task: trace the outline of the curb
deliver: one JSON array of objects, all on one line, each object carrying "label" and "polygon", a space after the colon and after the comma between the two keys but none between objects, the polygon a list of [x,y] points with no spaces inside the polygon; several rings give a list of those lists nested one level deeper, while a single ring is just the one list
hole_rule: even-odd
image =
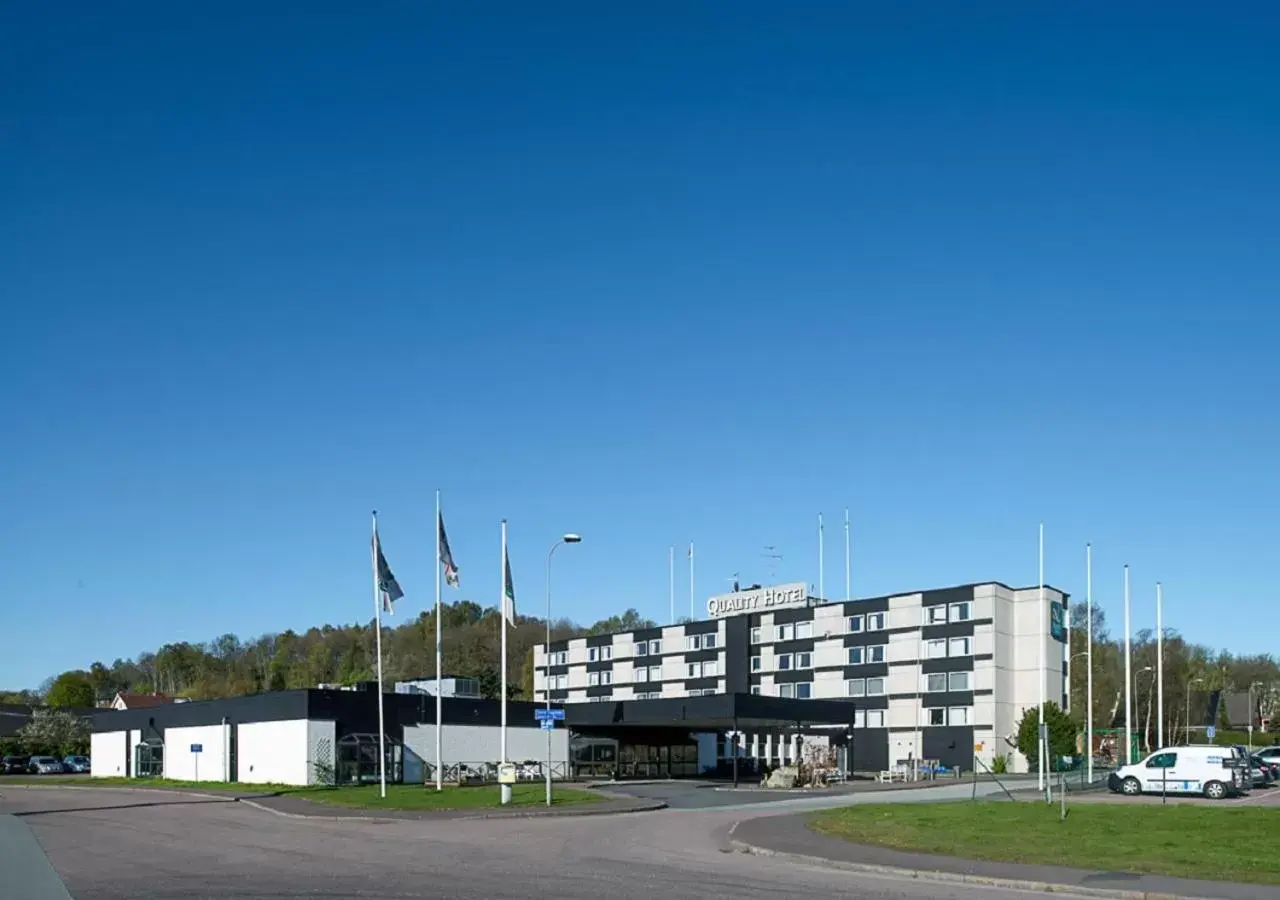
[{"label": "curb", "polygon": [[183,796],[228,802],[236,802],[240,799],[233,795],[196,792],[191,790],[150,787],[124,787],[113,785],[100,786],[76,784],[50,784],[46,785],[18,784],[6,785],[0,782],[0,794],[6,788],[10,790],[117,790],[173,796]]},{"label": "curb", "polygon": [[1105,898],[1112,900],[1212,900],[1203,895],[1183,895],[1149,891],[1091,887],[1029,880],[1004,878],[850,862],[768,849],[737,840],[733,836],[739,822],[735,822],[729,833],[729,847],[738,852],[788,861],[850,871],[945,884],[964,884],[1003,888],[1034,892]]},{"label": "curb", "polygon": [[481,812],[465,815],[452,815],[452,810],[440,810],[441,815],[404,816],[400,817],[372,815],[348,815],[344,816],[296,813],[279,810],[247,798],[239,798],[237,802],[283,818],[308,821],[337,822],[363,821],[384,823],[395,822],[444,822],[477,820],[575,818],[592,816],[621,815],[655,811],[667,808],[668,804],[661,801],[630,805],[621,809],[608,809],[592,808],[586,803],[581,810],[565,806],[561,811],[550,813],[520,810]]}]

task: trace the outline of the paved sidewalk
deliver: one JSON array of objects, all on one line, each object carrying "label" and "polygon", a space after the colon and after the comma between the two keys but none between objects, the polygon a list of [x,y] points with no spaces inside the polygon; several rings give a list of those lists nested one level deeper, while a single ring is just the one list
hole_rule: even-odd
[{"label": "paved sidewalk", "polygon": [[1280,894],[1280,887],[1268,885],[1201,881],[1153,875],[1092,871],[1064,867],[980,861],[909,852],[852,843],[813,832],[806,827],[807,815],[782,815],[739,821],[730,832],[731,844],[738,850],[788,857],[855,870],[883,872],[894,869],[900,874],[943,881],[998,885],[1048,891],[1068,891],[1088,895],[1156,900],[1163,898],[1212,898],[1216,900],[1275,900]]}]

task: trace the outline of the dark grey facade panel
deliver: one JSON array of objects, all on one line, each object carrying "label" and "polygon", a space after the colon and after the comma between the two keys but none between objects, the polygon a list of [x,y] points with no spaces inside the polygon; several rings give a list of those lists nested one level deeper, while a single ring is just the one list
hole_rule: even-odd
[{"label": "dark grey facade panel", "polygon": [[890,632],[886,630],[852,633],[844,635],[843,642],[845,647],[879,645],[888,643],[889,636]]},{"label": "dark grey facade panel", "polygon": [[549,692],[551,701],[567,701],[570,692],[566,689],[553,689]]},{"label": "dark grey facade panel", "polygon": [[774,684],[806,682],[812,682],[814,679],[814,672],[811,668],[810,669],[798,670],[774,671],[773,676]]},{"label": "dark grey facade panel", "polygon": [[957,621],[933,625],[925,625],[921,627],[921,639],[926,640],[966,636],[973,636],[976,620]]},{"label": "dark grey facade panel", "polygon": [[974,584],[921,592],[922,606],[927,606],[965,602],[970,602],[974,600]]},{"label": "dark grey facade panel", "polygon": [[683,627],[686,635],[717,633],[719,620],[714,619],[686,623]]},{"label": "dark grey facade panel", "polygon": [[749,639],[748,616],[736,616],[725,619],[725,649],[724,672],[727,693],[749,693],[749,658],[752,654]]},{"label": "dark grey facade panel", "polygon": [[887,677],[889,673],[889,663],[869,663],[871,664],[853,665],[847,665],[842,667],[844,678]]},{"label": "dark grey facade panel", "polygon": [[773,612],[773,626],[806,621],[812,621],[814,617],[814,607],[808,606],[801,607],[778,609]]},{"label": "dark grey facade panel", "polygon": [[851,697],[847,699],[856,705],[858,709],[867,710],[887,710],[889,706],[889,697],[886,695],[877,695],[875,696]]},{"label": "dark grey facade panel", "polygon": [[599,660],[601,661],[589,662],[585,664],[586,671],[591,672],[612,671],[614,663],[613,660]]},{"label": "dark grey facade panel", "polygon": [[814,640],[811,638],[772,643],[772,648],[775,655],[780,654],[787,653],[808,652],[812,653],[814,649]]},{"label": "dark grey facade panel", "polygon": [[683,681],[683,685],[686,690],[699,690],[718,689],[718,678],[714,677],[705,677],[707,678],[687,679]]},{"label": "dark grey facade panel", "polygon": [[551,653],[569,651],[569,639],[551,641],[549,648]]},{"label": "dark grey facade panel", "polygon": [[630,633],[633,642],[638,642],[642,640],[658,640],[663,638],[663,630],[658,626],[653,628],[638,630]]},{"label": "dark grey facade panel", "polygon": [[586,689],[586,697],[596,697],[611,696],[613,691],[613,684],[607,685],[588,686]]},{"label": "dark grey facade panel", "polygon": [[843,604],[843,611],[845,616],[856,615],[877,612],[886,612],[890,609],[888,596],[855,600],[851,600]]},{"label": "dark grey facade panel", "polygon": [[972,658],[976,661],[991,661],[995,658],[993,654],[975,654]]},{"label": "dark grey facade panel", "polygon": [[972,770],[974,766],[974,730],[972,726],[934,726],[921,729],[922,758],[936,761],[949,768],[959,767],[965,770]]},{"label": "dark grey facade panel", "polygon": [[972,706],[974,701],[973,691],[961,692],[949,692],[925,692],[920,695],[921,706],[925,708],[948,707],[963,707]]},{"label": "dark grey facade panel", "polygon": [[889,768],[889,749],[888,730],[884,728],[854,728],[851,733],[851,750],[848,764],[853,771],[878,772]]},{"label": "dark grey facade panel", "polygon": [[220,724],[225,717],[230,724],[295,720],[308,718],[308,690],[290,690],[223,699],[172,704],[133,710],[100,710],[93,713],[92,730],[97,733],[130,730],[154,731],[161,733],[167,727],[189,727]]},{"label": "dark grey facade panel", "polygon": [[567,665],[561,666],[557,665],[550,667],[550,675],[554,676],[559,675],[565,675],[569,674],[569,666]]},{"label": "dark grey facade panel", "polygon": [[921,660],[919,664],[923,674],[958,671],[972,671],[974,667],[974,661],[972,656],[959,656],[957,657],[947,657]]},{"label": "dark grey facade panel", "polygon": [[686,663],[697,662],[717,661],[720,657],[720,651],[717,649],[709,650],[685,651],[683,657]]},{"label": "dark grey facade panel", "polygon": [[592,635],[586,637],[585,642],[587,647],[593,647],[612,646],[614,638],[614,634],[604,634],[602,635]]}]

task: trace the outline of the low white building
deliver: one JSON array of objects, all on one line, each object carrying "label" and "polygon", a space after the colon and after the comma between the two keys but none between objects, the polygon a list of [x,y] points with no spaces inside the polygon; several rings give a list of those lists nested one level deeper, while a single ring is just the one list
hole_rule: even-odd
[{"label": "low white building", "polygon": [[[93,777],[161,777],[180,780],[302,785],[331,782],[348,783],[377,780],[378,713],[376,687],[372,690],[296,690],[120,711],[97,711],[90,743]],[[385,693],[383,698],[388,779],[419,783],[435,778],[435,700],[429,696]],[[500,760],[500,705],[494,701],[442,698],[442,764],[450,781],[459,766],[477,771]],[[533,703],[508,702],[508,760],[539,771],[547,756],[547,736],[535,720]],[[562,728],[552,732],[552,775],[562,778],[568,764],[568,733]]]}]

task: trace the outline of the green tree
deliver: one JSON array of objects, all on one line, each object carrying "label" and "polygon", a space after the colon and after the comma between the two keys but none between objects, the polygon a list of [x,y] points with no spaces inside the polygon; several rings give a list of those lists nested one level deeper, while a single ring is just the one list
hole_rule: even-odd
[{"label": "green tree", "polygon": [[93,685],[87,673],[80,671],[71,671],[63,673],[55,678],[45,698],[45,703],[51,707],[61,707],[90,708],[94,706],[95,694]]},{"label": "green tree", "polygon": [[72,754],[84,754],[88,752],[90,741],[90,728],[88,720],[61,709],[35,709],[29,721],[17,732],[25,752],[32,755],[45,754],[61,757]]},{"label": "green tree", "polygon": [[[1044,721],[1048,727],[1049,749],[1051,762],[1057,757],[1075,755],[1078,724],[1055,703],[1046,702],[1044,706]],[[1019,726],[1017,743],[1018,749],[1027,759],[1030,768],[1034,770],[1038,767],[1039,753],[1038,726],[1039,722],[1039,707],[1033,706],[1025,710]]]}]

